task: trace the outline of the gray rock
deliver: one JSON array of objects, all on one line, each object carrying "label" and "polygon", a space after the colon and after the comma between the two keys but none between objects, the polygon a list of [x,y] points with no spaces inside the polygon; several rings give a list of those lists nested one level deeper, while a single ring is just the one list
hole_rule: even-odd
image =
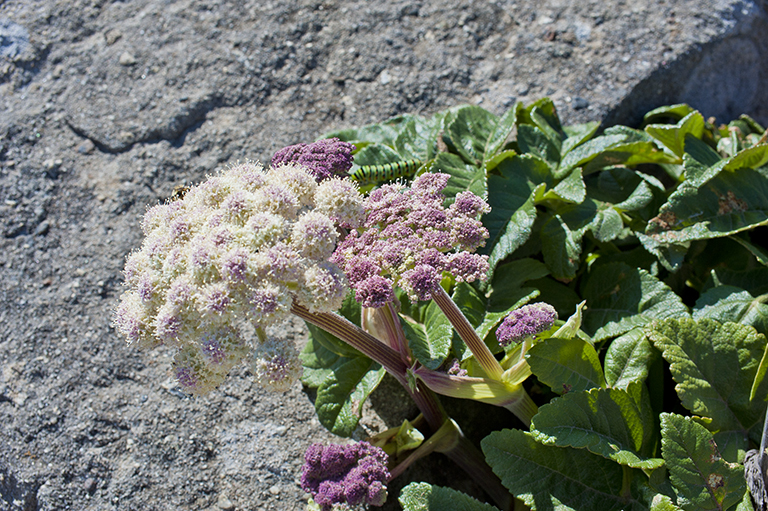
[{"label": "gray rock", "polygon": [[21,25],[12,21],[7,18],[0,18],[0,56],[8,59],[13,60],[23,54],[28,48],[30,44],[28,31]]}]

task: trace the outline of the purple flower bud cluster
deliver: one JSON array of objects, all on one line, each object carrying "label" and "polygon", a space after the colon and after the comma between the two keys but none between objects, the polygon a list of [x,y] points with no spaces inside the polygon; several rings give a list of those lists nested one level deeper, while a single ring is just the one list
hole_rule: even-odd
[{"label": "purple flower bud cluster", "polygon": [[314,501],[324,511],[329,511],[335,507],[364,505],[381,506],[386,502],[387,496],[386,484],[390,476],[387,466],[388,457],[382,449],[366,442],[344,445],[333,444],[326,446],[317,443],[310,445],[305,454],[305,463],[302,468],[301,488],[312,495]]},{"label": "purple flower bud cluster", "polygon": [[534,304],[526,305],[509,313],[503,321],[496,331],[497,340],[502,346],[506,347],[513,343],[518,343],[529,337],[532,337],[550,329],[558,318],[557,312],[551,305],[542,302]]},{"label": "purple flower bud cluster", "polygon": [[460,193],[448,208],[443,207],[444,196],[442,192],[451,176],[441,173],[426,173],[414,180],[410,188],[401,183],[387,184],[373,191],[366,199],[364,205],[367,216],[362,229],[351,232],[337,248],[332,258],[344,271],[356,295],[357,301],[367,307],[378,308],[393,300],[395,286],[402,288],[412,301],[431,299],[432,292],[439,284],[445,271],[460,282],[486,279],[489,266],[487,257],[472,253],[485,243],[488,233],[478,217],[491,210],[485,201],[468,191]]},{"label": "purple flower bud cluster", "polygon": [[297,163],[310,170],[318,182],[334,177],[346,177],[353,162],[352,153],[356,148],[353,144],[341,141],[337,138],[330,138],[307,144],[303,143],[286,147],[276,152],[272,158],[271,165],[276,167],[282,164]]},{"label": "purple flower bud cluster", "polygon": [[330,312],[340,307],[349,287],[341,269],[329,261],[338,240],[337,224],[358,227],[364,218],[363,197],[348,179],[330,178],[318,184],[311,173],[300,165],[290,164],[264,171],[260,165],[251,162],[235,165],[187,191],[183,199],[149,208],[142,223],[145,239],[141,249],[128,256],[124,272],[126,288],[113,320],[119,332],[141,347],[168,345],[178,348],[172,369],[185,391],[200,395],[219,385],[231,368],[249,356],[254,358],[255,373],[260,384],[281,391],[298,378],[300,366],[293,344],[286,341],[280,346],[250,345],[243,332],[244,320],[260,330],[284,321],[294,301],[316,312]]}]

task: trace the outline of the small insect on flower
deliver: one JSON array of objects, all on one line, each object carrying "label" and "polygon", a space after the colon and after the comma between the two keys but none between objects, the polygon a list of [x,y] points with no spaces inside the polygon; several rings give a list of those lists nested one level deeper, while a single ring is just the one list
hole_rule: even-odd
[{"label": "small insect on flower", "polygon": [[350,174],[351,179],[361,185],[392,181],[401,178],[411,178],[423,164],[422,160],[415,159],[411,159],[380,165],[370,165],[362,166]]},{"label": "small insect on flower", "polygon": [[174,188],[169,198],[169,202],[180,200],[182,200],[186,194],[190,189],[190,187],[185,185],[178,185],[174,187]]}]

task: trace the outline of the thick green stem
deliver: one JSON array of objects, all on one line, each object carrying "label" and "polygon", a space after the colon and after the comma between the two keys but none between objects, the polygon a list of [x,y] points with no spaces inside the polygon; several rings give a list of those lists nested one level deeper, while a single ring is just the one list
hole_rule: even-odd
[{"label": "thick green stem", "polygon": [[503,370],[501,366],[485,344],[479,337],[467,319],[441,286],[437,286],[432,293],[432,297],[434,301],[441,309],[461,338],[472,352],[477,361],[489,377],[500,381]]}]

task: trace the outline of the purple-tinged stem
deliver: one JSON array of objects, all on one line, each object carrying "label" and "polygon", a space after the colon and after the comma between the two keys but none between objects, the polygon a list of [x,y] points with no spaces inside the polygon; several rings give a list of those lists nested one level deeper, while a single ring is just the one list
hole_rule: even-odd
[{"label": "purple-tinged stem", "polygon": [[294,302],[292,306],[292,313],[304,320],[334,335],[362,353],[382,365],[390,374],[407,387],[406,373],[407,367],[397,352],[351,322],[335,313],[314,313]]},{"label": "purple-tinged stem", "polygon": [[460,310],[442,287],[438,285],[432,293],[432,297],[434,301],[440,308],[451,323],[461,338],[469,348],[477,361],[489,377],[500,381],[503,370],[499,363]]},{"label": "purple-tinged stem", "polygon": [[392,302],[387,302],[382,311],[382,315],[386,315],[388,320],[386,324],[392,327],[392,337],[397,345],[402,358],[406,364],[410,365],[412,361],[409,345],[402,327],[399,316]]}]

